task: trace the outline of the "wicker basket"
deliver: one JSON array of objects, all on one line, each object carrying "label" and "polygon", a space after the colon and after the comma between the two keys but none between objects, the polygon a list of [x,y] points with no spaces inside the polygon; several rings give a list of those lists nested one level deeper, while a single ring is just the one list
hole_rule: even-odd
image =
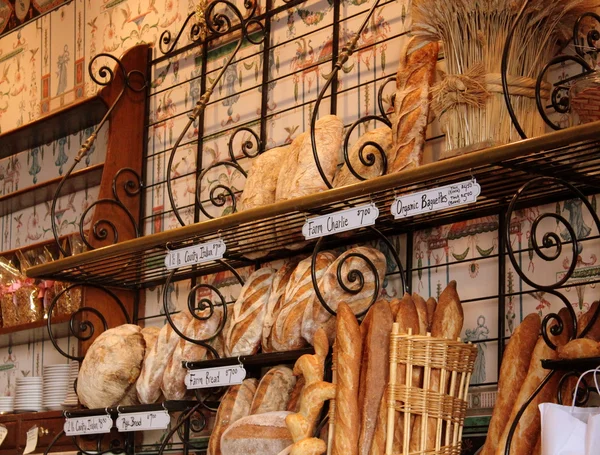
[{"label": "wicker basket", "polygon": [[[432,455],[460,455],[462,431],[467,407],[467,393],[477,353],[475,346],[461,342],[435,338],[429,336],[399,335],[399,326],[396,322],[393,327],[390,343],[390,383],[388,389],[388,409],[386,455],[394,453]],[[397,424],[402,426],[403,441],[401,452],[392,452],[395,428]],[[413,383],[414,377],[422,376],[423,387]],[[435,443],[427,443],[427,434],[432,442],[435,435]],[[418,419],[422,421],[420,425],[412,425]]]}]

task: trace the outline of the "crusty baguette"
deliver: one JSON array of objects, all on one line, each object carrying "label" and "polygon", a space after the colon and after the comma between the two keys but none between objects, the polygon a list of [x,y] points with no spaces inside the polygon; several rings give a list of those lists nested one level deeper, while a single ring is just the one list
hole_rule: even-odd
[{"label": "crusty baguette", "polygon": [[541,455],[541,436],[542,435],[538,436],[536,445],[532,453],[532,455]]},{"label": "crusty baguette", "polygon": [[419,334],[427,334],[429,326],[428,319],[427,305],[425,300],[417,293],[412,293],[412,299],[415,305],[419,319]]},{"label": "crusty baguette", "polygon": [[428,332],[431,332],[431,328],[433,323],[433,316],[434,316],[437,305],[437,301],[434,297],[430,297],[426,302],[428,319]]},{"label": "crusty baguette", "polygon": [[316,438],[307,438],[293,444],[290,455],[321,455],[327,450],[327,446],[323,440]]},{"label": "crusty baguette", "polygon": [[406,46],[401,57],[396,78],[397,87],[395,96],[394,109],[395,114],[392,124],[393,145],[389,160],[387,173],[393,173],[419,166],[422,164],[425,136],[429,112],[431,88],[434,81],[435,71],[439,49],[438,42],[427,43],[418,49],[414,38]]},{"label": "crusty baguette", "polygon": [[[589,310],[581,316],[578,322],[578,336],[585,330],[590,323],[592,319],[594,314],[597,310],[600,303],[599,301],[594,301],[591,306]],[[585,338],[591,339],[595,341],[600,341],[600,315],[594,322],[591,327],[586,333]]]},{"label": "crusty baguette", "polygon": [[385,368],[389,361],[389,343],[393,322],[393,317],[387,301],[379,301],[372,306],[361,325],[362,343],[362,354],[358,406],[360,418],[359,455],[368,455],[373,438],[377,421],[378,407],[388,380],[388,369]]},{"label": "crusty baguette", "polygon": [[591,339],[583,338],[575,339],[563,346],[559,346],[557,350],[558,356],[561,359],[576,359],[581,358],[596,357],[600,356],[600,343]]},{"label": "crusty baguette", "polygon": [[326,401],[333,399],[336,395],[336,386],[330,383],[320,381],[306,386],[301,397],[300,408],[298,413],[291,414],[286,417],[286,424],[292,436],[292,441],[297,442],[311,436],[315,430],[318,418]]},{"label": "crusty baguette", "polygon": [[358,455],[359,422],[358,407],[358,391],[360,375],[361,350],[361,342],[359,324],[350,307],[341,301],[338,306],[337,315],[336,340],[335,338],[334,354],[336,369],[336,383],[337,389],[335,397],[335,432],[333,438],[332,455]]},{"label": "crusty baguette", "polygon": [[207,455],[222,455],[220,445],[222,435],[229,426],[241,418],[249,415],[251,405],[257,386],[258,381],[253,378],[243,380],[242,384],[231,386],[224,395],[219,406],[215,420],[214,426],[210,436]]},{"label": "crusty baguette", "polygon": [[513,333],[504,353],[499,376],[497,399],[489,426],[486,441],[480,455],[495,455],[498,444],[510,415],[521,386],[527,374],[531,359],[532,353],[538,339],[541,325],[540,316],[536,313],[532,313],[525,318]]},{"label": "crusty baguette", "polygon": [[395,321],[398,313],[398,312],[400,301],[400,299],[396,298],[392,298],[388,303],[392,312],[392,314]]},{"label": "crusty baguette", "polygon": [[300,400],[303,390],[305,386],[305,380],[303,376],[300,376],[296,381],[296,383],[291,393],[286,410],[292,412],[297,413],[300,408]]},{"label": "crusty baguette", "polygon": [[[387,405],[388,401],[388,390],[386,386],[378,407],[377,420],[374,434],[368,454],[371,455],[383,455],[385,452],[387,429],[387,419],[388,409]],[[398,453],[395,448],[392,452]]]},{"label": "crusty baguette", "polygon": [[250,414],[262,414],[268,412],[287,410],[290,395],[295,385],[296,380],[291,369],[285,366],[280,365],[272,368],[262,377],[256,391],[251,407]]}]

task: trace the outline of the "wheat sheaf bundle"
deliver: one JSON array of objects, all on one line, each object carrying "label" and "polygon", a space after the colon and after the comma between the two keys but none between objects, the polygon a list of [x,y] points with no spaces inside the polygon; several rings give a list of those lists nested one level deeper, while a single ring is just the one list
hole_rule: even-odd
[{"label": "wheat sheaf bundle", "polygon": [[[446,73],[433,90],[432,106],[441,122],[446,135],[446,145],[448,150],[474,146],[478,144],[507,143],[520,138],[513,127],[502,95],[501,67],[502,55],[507,36],[523,4],[523,0],[412,0],[413,33],[434,40],[441,40],[444,46]],[[544,123],[536,111],[535,96],[535,81],[543,67],[556,52],[559,39],[567,38],[577,17],[594,6],[598,1],[582,0],[528,0],[524,13],[515,30],[508,62],[508,83],[514,110],[524,130],[529,137],[544,133]],[[542,96],[548,98],[551,86],[544,83]]]}]

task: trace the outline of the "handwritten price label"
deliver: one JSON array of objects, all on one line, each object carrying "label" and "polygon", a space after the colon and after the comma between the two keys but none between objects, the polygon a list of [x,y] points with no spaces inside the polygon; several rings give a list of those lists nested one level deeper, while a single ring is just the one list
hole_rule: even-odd
[{"label": "handwritten price label", "polygon": [[175,250],[169,252],[165,258],[165,265],[167,269],[174,269],[186,266],[189,266],[216,260],[223,258],[224,254],[226,251],[226,246],[222,239]]},{"label": "handwritten price label", "polygon": [[106,415],[97,416],[74,418],[68,418],[65,420],[64,429],[66,435],[71,436],[91,434],[98,434],[109,433],[113,425],[113,421],[112,418]]},{"label": "handwritten price label", "polygon": [[170,416],[166,410],[159,411],[119,414],[116,423],[119,432],[124,432],[141,431],[161,429],[166,429],[170,422]]},{"label": "handwritten price label", "polygon": [[474,179],[436,188],[431,190],[414,193],[409,195],[396,198],[391,207],[391,212],[395,219],[402,219],[422,214],[451,208],[476,202],[481,192],[481,187]]},{"label": "handwritten price label", "polygon": [[374,225],[379,215],[379,209],[373,204],[370,204],[343,210],[333,213],[313,218],[307,220],[302,229],[302,233],[307,240],[344,232],[364,227]]},{"label": "handwritten price label", "polygon": [[246,370],[240,365],[219,367],[196,370],[191,370],[186,374],[185,383],[188,389],[196,389],[216,387],[233,385],[242,383],[246,376]]}]

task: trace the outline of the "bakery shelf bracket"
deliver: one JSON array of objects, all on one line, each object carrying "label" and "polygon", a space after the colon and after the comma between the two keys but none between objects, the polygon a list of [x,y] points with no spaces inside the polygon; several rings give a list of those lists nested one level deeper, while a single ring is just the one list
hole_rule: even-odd
[{"label": "bakery shelf bracket", "polygon": [[[593,218],[595,229],[600,230],[600,220],[591,202],[578,188],[565,180],[549,177],[537,177],[522,186],[514,196],[506,212],[505,225],[501,228],[505,239],[507,255],[514,270],[523,282],[532,288],[532,292],[538,291],[554,297],[561,301],[568,312],[568,318],[564,318],[556,313],[547,314],[542,321],[542,336],[546,344],[553,350],[557,348],[553,339],[566,331],[571,339],[584,337],[600,315],[600,306],[595,312],[586,327],[578,327],[575,311],[568,299],[561,291],[573,276],[581,257],[583,234],[571,222],[561,215],[560,211],[541,213],[532,221],[530,238],[532,253],[544,261],[548,262],[561,261],[564,272],[548,282],[542,283],[533,280],[519,263],[518,254],[513,248],[511,241],[511,223],[521,201],[527,193],[551,185],[562,186],[573,198],[571,202],[585,208]],[[560,386],[565,384],[568,378],[578,374],[573,371],[567,371],[552,369],[521,408],[511,426],[504,455],[511,455],[511,444],[518,422],[527,408],[548,382],[557,374],[563,374],[559,381]],[[579,405],[587,400],[587,394],[576,399]],[[561,388],[559,387],[559,403],[561,398]],[[570,250],[565,257],[564,253],[570,246]]]},{"label": "bakery shelf bracket", "polygon": [[[107,53],[100,53],[90,60],[88,70],[91,80],[99,86],[106,87],[112,84],[118,74],[123,80],[123,86],[116,98],[92,133],[80,148],[71,165],[56,188],[51,206],[51,229],[58,248],[63,255],[67,257],[67,253],[60,240],[60,227],[58,223],[57,205],[64,186],[79,163],[86,157],[93,147],[99,132],[109,119],[112,113],[128,91],[141,93],[147,89],[147,82],[145,74],[138,70],[126,71],[125,67],[119,59]],[[112,198],[102,198],[92,203],[82,214],[79,220],[79,233],[83,242],[89,249],[93,249],[90,240],[83,230],[87,216],[92,210],[100,205],[108,205],[116,209],[116,213],[123,214],[130,223],[137,238],[141,235],[140,227],[136,221],[134,216],[124,203],[124,198],[137,198],[141,197],[142,184],[141,177],[134,169],[124,168],[115,174],[112,185]],[[91,234],[96,240],[105,241],[111,234],[113,243],[117,243],[119,239],[118,229],[113,221],[102,219],[95,222],[91,229]],[[107,63],[100,66],[96,74],[94,68],[98,61],[106,60],[112,61],[115,65],[114,71]]]}]

